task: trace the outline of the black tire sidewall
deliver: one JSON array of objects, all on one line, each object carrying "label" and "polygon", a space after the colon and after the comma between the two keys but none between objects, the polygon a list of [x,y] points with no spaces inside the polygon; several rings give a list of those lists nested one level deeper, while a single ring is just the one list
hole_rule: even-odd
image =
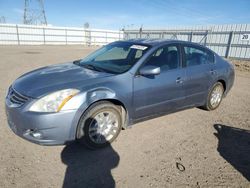
[{"label": "black tire sidewall", "polygon": [[[98,102],[91,106],[86,111],[82,116],[80,119],[77,130],[77,140],[85,145],[89,148],[93,149],[97,148],[101,148],[109,145],[116,139],[120,132],[122,127],[122,122],[121,111],[119,107],[109,102]],[[94,117],[99,113],[103,111],[110,111],[116,115],[118,120],[118,130],[117,132],[110,141],[108,141],[102,144],[98,144],[92,141],[89,135],[89,128],[91,120]]]}]

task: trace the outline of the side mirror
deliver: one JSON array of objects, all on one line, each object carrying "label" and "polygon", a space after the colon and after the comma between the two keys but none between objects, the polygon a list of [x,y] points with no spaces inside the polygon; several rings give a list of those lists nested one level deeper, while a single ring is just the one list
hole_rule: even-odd
[{"label": "side mirror", "polygon": [[149,65],[144,67],[143,67],[139,70],[139,74],[144,76],[155,75],[159,75],[160,73],[160,67]]}]

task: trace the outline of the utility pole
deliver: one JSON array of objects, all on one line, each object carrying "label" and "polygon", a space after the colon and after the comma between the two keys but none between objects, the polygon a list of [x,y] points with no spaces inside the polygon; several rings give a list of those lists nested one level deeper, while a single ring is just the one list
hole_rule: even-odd
[{"label": "utility pole", "polygon": [[23,20],[23,24],[36,25],[47,25],[47,21],[44,8],[44,1],[42,0],[24,0],[24,11]]}]

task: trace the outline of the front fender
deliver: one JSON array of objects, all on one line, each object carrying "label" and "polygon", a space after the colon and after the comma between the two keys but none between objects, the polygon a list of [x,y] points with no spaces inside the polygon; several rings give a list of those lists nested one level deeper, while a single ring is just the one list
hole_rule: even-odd
[{"label": "front fender", "polygon": [[[126,111],[127,107],[127,105],[121,96],[118,96],[116,92],[113,91],[108,88],[95,88],[97,89],[90,90],[86,92],[80,94],[71,99],[67,105],[71,105],[74,104],[76,109],[78,109],[74,118],[71,128],[70,135],[69,135],[72,140],[75,139],[76,130],[77,130],[78,123],[83,113],[87,110],[90,105],[98,101],[105,100],[111,100],[113,99],[119,101],[124,105]],[[123,113],[128,115],[124,118],[126,122],[127,121],[129,116],[128,111],[126,112],[128,113]]]}]

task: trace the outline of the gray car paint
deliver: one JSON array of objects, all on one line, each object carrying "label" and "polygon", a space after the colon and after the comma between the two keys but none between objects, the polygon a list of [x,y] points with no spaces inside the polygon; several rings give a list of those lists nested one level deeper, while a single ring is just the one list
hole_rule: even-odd
[{"label": "gray car paint", "polygon": [[[160,73],[151,77],[143,76],[138,74],[139,69],[153,52],[161,46],[170,44],[181,45],[186,44],[204,48],[197,44],[182,41],[164,40],[140,39],[125,41],[137,44],[146,44],[152,46],[136,64],[128,71],[118,75],[86,69],[72,63],[67,63],[41,68],[25,74],[17,79],[11,86],[19,93],[29,97],[29,101],[19,107],[12,106],[7,95],[6,100],[6,112],[10,126],[15,133],[23,138],[35,143],[46,145],[51,145],[64,144],[74,140],[79,119],[87,108],[96,101],[105,100],[111,100],[122,104],[127,114],[124,118],[124,128],[142,119],[176,111],[195,106],[200,106],[204,104],[210,88],[219,80],[224,81],[226,86],[225,95],[231,88],[234,81],[234,70],[232,65],[213,52],[215,57],[215,63],[201,67],[202,65],[191,67],[182,67],[178,69]],[[74,109],[56,113],[47,113],[31,112],[27,109],[38,99],[52,92],[69,88],[77,88],[82,92],[71,99],[72,103],[77,104]],[[44,136],[42,139],[36,139],[25,133],[26,129],[38,130],[42,132]]]}]

